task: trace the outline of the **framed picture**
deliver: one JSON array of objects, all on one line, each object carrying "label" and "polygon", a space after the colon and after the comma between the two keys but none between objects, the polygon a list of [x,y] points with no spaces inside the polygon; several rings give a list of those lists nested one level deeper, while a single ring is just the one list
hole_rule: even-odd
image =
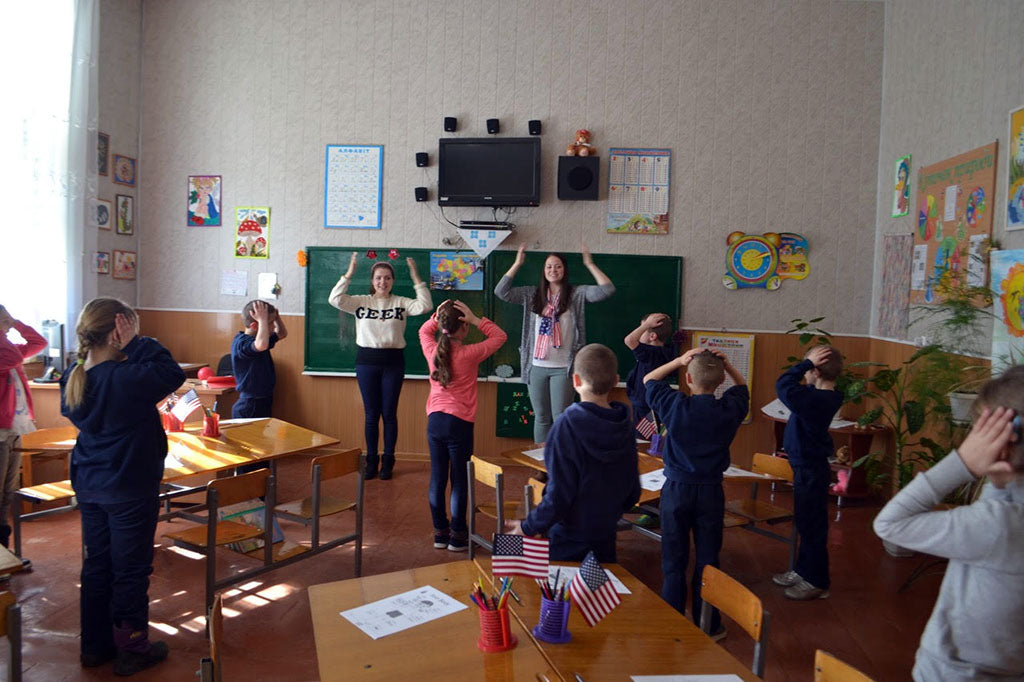
[{"label": "framed picture", "polygon": [[124,251],[115,249],[113,252],[113,279],[136,280],[137,258],[137,253],[133,251]]},{"label": "framed picture", "polygon": [[1024,106],[1009,112],[1009,157],[1007,167],[1007,186],[1008,197],[1006,230],[1012,230],[1024,229]]},{"label": "framed picture", "polygon": [[218,175],[201,175],[197,176],[188,176],[187,226],[221,226],[221,189],[222,177]]},{"label": "framed picture", "polygon": [[98,251],[94,255],[94,272],[97,274],[110,274],[110,253]]},{"label": "framed picture", "polygon": [[269,254],[270,207],[235,207],[236,221],[235,258],[244,258],[267,259]]},{"label": "framed picture", "polygon": [[136,160],[130,157],[114,154],[113,157],[113,183],[134,187],[136,183]]},{"label": "framed picture", "polygon": [[911,155],[906,155],[897,159],[894,166],[894,190],[891,217],[895,218],[904,216],[909,213],[910,187],[910,173]]},{"label": "framed picture", "polygon": [[106,133],[98,132],[97,143],[97,165],[98,175],[104,176],[108,176],[109,172],[108,166],[109,160],[110,136]]},{"label": "framed picture", "polygon": [[116,230],[117,234],[130,235],[134,234],[134,222],[133,197],[129,195],[122,195],[118,194],[116,197]]},{"label": "framed picture", "polygon": [[93,224],[100,229],[110,230],[112,226],[112,216],[113,214],[111,202],[103,199],[93,199],[92,204],[91,219]]}]

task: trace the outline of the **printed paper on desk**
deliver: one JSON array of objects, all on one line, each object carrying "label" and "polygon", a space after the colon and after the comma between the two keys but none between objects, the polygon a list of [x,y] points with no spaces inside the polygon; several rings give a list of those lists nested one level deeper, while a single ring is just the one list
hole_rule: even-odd
[{"label": "printed paper on desk", "polygon": [[[768,416],[771,417],[788,421],[791,413],[789,409],[784,405],[780,399],[777,398],[772,401],[761,408],[761,411]],[[837,410],[836,414],[833,418],[830,424],[830,429],[837,429],[856,425],[856,422],[845,420],[838,417],[839,411]]]},{"label": "printed paper on desk", "polygon": [[374,640],[405,630],[468,608],[466,605],[443,593],[429,585],[341,612],[341,616],[355,625]]},{"label": "printed paper on desk", "polygon": [[642,474],[639,477],[641,487],[645,490],[657,492],[661,490],[665,481],[664,467],[653,471]]},{"label": "printed paper on desk", "polygon": [[522,454],[538,461],[543,462],[544,460],[544,448],[535,448],[537,449],[525,450],[522,453]]},{"label": "printed paper on desk", "polygon": [[[576,566],[563,566],[553,565],[549,567],[549,573],[548,580],[553,585],[557,574],[559,583],[568,584],[580,569]],[[605,572],[612,584],[617,594],[631,594],[631,591],[614,575],[610,569],[604,568]]]},{"label": "printed paper on desk", "polygon": [[734,674],[709,674],[707,675],[635,675],[630,677],[633,682],[742,682],[742,678]]},{"label": "printed paper on desk", "polygon": [[755,477],[774,478],[767,474],[762,474],[743,469],[730,465],[723,473],[723,478],[740,477]]}]

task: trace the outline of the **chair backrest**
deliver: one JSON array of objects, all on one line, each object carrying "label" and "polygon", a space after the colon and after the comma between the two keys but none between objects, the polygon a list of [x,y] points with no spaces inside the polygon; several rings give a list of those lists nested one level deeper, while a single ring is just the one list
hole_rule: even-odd
[{"label": "chair backrest", "polygon": [[321,481],[342,476],[359,471],[361,451],[358,447],[347,450],[321,455],[314,458],[311,463],[312,468],[319,465],[321,469]]},{"label": "chair backrest", "polygon": [[527,505],[526,509],[527,513],[538,506],[542,500],[545,484],[531,476],[524,486],[524,497]]},{"label": "chair backrest", "polygon": [[0,637],[7,636],[9,625],[7,615],[8,608],[16,603],[16,598],[14,594],[8,591],[4,591],[0,593]]},{"label": "chair backrest", "polygon": [[794,481],[794,475],[788,459],[761,453],[754,453],[752,463],[751,470],[755,473],[772,475],[786,480],[790,482]]},{"label": "chair backrest", "polygon": [[499,465],[486,461],[475,456],[471,456],[471,461],[473,465],[474,476],[475,480],[492,488],[496,488],[499,475],[503,477],[503,468]]},{"label": "chair backrest", "polygon": [[15,595],[9,591],[0,592],[0,635],[8,638],[10,646],[10,655],[8,661],[8,679],[14,682],[20,682],[22,678],[21,635],[21,614]]},{"label": "chair backrest", "polygon": [[223,676],[219,647],[223,639],[223,623],[222,598],[220,594],[217,594],[212,605],[208,622],[210,653],[210,658],[212,662],[214,675],[213,676],[214,682],[220,682]]},{"label": "chair backrest", "polygon": [[754,660],[751,668],[756,675],[763,676],[765,655],[764,646],[766,638],[769,614],[763,608],[762,601],[747,588],[725,573],[711,565],[706,565],[702,575],[701,597],[705,605],[701,614],[701,627],[707,631],[711,621],[711,610],[708,605],[716,607],[743,628],[755,640]]},{"label": "chair backrest", "polygon": [[229,353],[222,356],[219,361],[216,370],[216,376],[233,376],[233,367],[230,353]]},{"label": "chair backrest", "polygon": [[819,648],[815,653],[814,676],[814,682],[874,682],[870,678],[855,668]]},{"label": "chair backrest", "polygon": [[269,469],[264,468],[255,471],[237,476],[215,479],[207,483],[207,490],[217,490],[217,506],[222,507],[267,495],[267,480],[270,475]]}]

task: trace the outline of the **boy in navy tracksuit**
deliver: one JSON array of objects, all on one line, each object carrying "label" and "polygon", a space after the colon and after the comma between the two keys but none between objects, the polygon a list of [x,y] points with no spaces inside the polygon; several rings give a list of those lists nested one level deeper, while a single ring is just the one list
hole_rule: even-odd
[{"label": "boy in navy tracksuit", "polygon": [[671,341],[673,331],[670,318],[664,313],[651,313],[643,318],[640,325],[624,338],[624,344],[631,349],[637,363],[626,378],[626,392],[632,406],[634,424],[651,412],[646,397],[644,378],[647,373],[676,358],[676,346]]},{"label": "boy in navy tracksuit", "polygon": [[81,515],[83,553],[80,602],[81,632],[81,662],[84,667],[98,667],[116,658],[114,670],[117,675],[130,675],[167,658],[167,644],[148,639],[148,589],[153,559],[155,532],[159,509],[159,491],[168,446],[155,404],[184,383],[185,375],[168,351],[152,338],[138,336],[137,315],[117,299],[101,298],[88,302],[77,323],[78,363],[61,378],[61,412],[80,430],[71,455],[70,475]]},{"label": "boy in navy tracksuit", "polygon": [[[668,429],[664,455],[665,479],[660,501],[662,536],[663,599],[681,613],[685,613],[687,598],[686,570],[689,557],[689,535],[693,532],[695,553],[695,569],[690,584],[693,620],[699,623],[703,603],[700,594],[702,573],[706,565],[718,566],[723,533],[724,505],[722,474],[730,463],[730,445],[749,408],[749,392],[743,377],[720,351],[697,348],[647,374],[644,378],[648,402]],[[691,391],[690,396],[674,390],[663,379],[685,367],[685,382]],[[711,633],[717,639],[724,635],[719,612],[715,609],[712,616]],[[713,392],[724,380],[726,372],[735,383],[717,400]]]},{"label": "boy in navy tracksuit", "polygon": [[622,402],[609,402],[608,395],[618,381],[616,355],[602,344],[588,344],[577,353],[574,364],[573,384],[582,401],[569,406],[555,422],[545,443],[545,463],[549,477],[542,501],[525,520],[507,522],[508,532],[529,535],[548,534],[550,541],[550,558],[554,561],[581,561],[591,549],[599,562],[616,563],[616,528],[620,517],[638,501],[640,493],[637,453],[629,407]]},{"label": "boy in navy tracksuit", "polygon": [[[792,413],[785,427],[783,445],[794,473],[794,520],[799,536],[799,547],[794,570],[772,576],[773,583],[787,588],[784,593],[787,598],[801,600],[828,598],[830,584],[827,545],[828,519],[828,488],[831,478],[831,469],[828,459],[835,451],[829,428],[831,421],[842,404],[843,394],[835,389],[835,383],[842,369],[842,357],[838,350],[824,344],[810,350],[804,360],[783,373],[776,385],[778,397]],[[807,384],[800,384],[802,377]]]},{"label": "boy in navy tracksuit", "polygon": [[287,337],[287,330],[276,308],[260,300],[252,300],[243,307],[242,316],[245,330],[238,332],[232,342],[231,353],[232,366],[239,397],[232,409],[232,418],[270,417],[276,378],[275,368],[270,351],[278,341]]}]

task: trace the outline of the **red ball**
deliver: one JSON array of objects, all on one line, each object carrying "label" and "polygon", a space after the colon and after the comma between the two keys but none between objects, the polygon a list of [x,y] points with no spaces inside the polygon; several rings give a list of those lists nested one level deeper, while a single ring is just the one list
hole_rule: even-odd
[{"label": "red ball", "polygon": [[197,373],[198,378],[202,380],[206,380],[213,376],[214,374],[213,370],[207,366],[199,369]]}]

